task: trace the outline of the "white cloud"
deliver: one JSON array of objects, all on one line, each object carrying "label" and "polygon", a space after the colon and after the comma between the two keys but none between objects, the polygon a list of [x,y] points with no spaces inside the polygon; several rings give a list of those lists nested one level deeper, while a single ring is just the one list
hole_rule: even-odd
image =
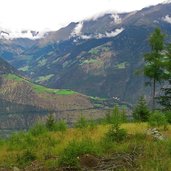
[{"label": "white cloud", "polygon": [[83,27],[83,22],[79,22],[76,26],[71,34],[71,36],[77,36],[81,35],[81,31]]},{"label": "white cloud", "polygon": [[164,0],[143,0],[139,1],[135,0],[0,0],[1,7],[0,10],[0,27],[8,29],[15,31],[15,32],[20,31],[25,29],[42,31],[47,30],[56,30],[66,25],[72,21],[77,22],[89,18],[93,16],[98,16],[105,13],[106,11],[110,12],[111,11],[120,11],[118,12],[137,10],[143,7],[162,2]]},{"label": "white cloud", "polygon": [[80,38],[87,40],[93,38],[95,38],[91,35],[81,35]]},{"label": "white cloud", "polygon": [[115,37],[120,34],[120,33],[124,31],[124,28],[119,28],[121,29],[115,29],[115,31],[109,32],[105,32],[105,34],[100,34],[102,33],[98,34],[96,34],[92,35],[94,34],[88,35],[80,35],[79,37],[82,39],[93,39],[91,38],[97,39],[106,38]]},{"label": "white cloud", "polygon": [[121,19],[117,13],[113,14],[112,13],[110,17],[114,20],[113,22],[117,24],[120,24],[122,20]]},{"label": "white cloud", "polygon": [[171,17],[168,15],[166,15],[163,19],[164,21],[170,23],[171,25]]},{"label": "white cloud", "polygon": [[114,31],[110,32],[106,32],[106,37],[114,37],[118,35],[125,30],[123,29],[125,28],[119,28],[121,29],[117,29]]}]

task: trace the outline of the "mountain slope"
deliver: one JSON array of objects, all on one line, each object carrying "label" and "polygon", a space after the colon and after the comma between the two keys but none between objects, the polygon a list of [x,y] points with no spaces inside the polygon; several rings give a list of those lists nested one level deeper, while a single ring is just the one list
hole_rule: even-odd
[{"label": "mountain slope", "polygon": [[95,101],[89,97],[70,90],[54,89],[47,88],[36,84],[31,83],[30,81],[20,76],[17,76],[15,69],[1,59],[0,60],[0,110],[0,129],[12,129],[27,128],[34,123],[39,120],[45,120],[49,113],[53,114],[58,119],[65,119],[69,123],[73,122],[79,117],[81,113],[86,113],[86,117],[93,117],[97,118],[102,116],[95,105]]},{"label": "mountain slope", "polygon": [[[107,14],[101,17],[76,23],[72,23],[66,27],[54,32],[48,34],[36,44],[26,51],[20,56],[17,58],[27,57],[26,62],[16,66],[22,71],[23,71],[32,79],[36,82],[53,88],[66,88],[90,95],[108,98],[115,98],[132,103],[133,103],[137,100],[138,96],[145,94],[149,96],[149,91],[144,86],[145,78],[135,74],[136,70],[143,68],[143,54],[149,50],[148,38],[151,33],[156,27],[160,27],[166,34],[171,35],[171,3],[166,4],[161,4],[142,9],[142,10],[129,13],[117,14]],[[169,36],[166,41],[169,41]]]}]

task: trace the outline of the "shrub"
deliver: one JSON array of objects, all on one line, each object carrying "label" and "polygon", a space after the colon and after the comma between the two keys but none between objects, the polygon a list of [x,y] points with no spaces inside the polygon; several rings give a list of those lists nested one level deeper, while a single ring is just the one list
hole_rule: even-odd
[{"label": "shrub", "polygon": [[168,122],[171,123],[171,111],[166,111],[165,114]]},{"label": "shrub", "polygon": [[23,167],[27,165],[33,161],[36,160],[36,156],[35,153],[32,153],[34,152],[28,149],[24,151],[24,152],[17,156],[16,161],[18,164],[18,165]]},{"label": "shrub", "polygon": [[120,129],[122,128],[117,127],[114,125],[112,125],[112,126],[107,133],[106,133],[104,138],[109,141],[114,142],[119,142],[124,140],[125,138],[126,140],[127,133],[125,129]]},{"label": "shrub", "polygon": [[135,120],[137,121],[141,121],[145,122],[148,121],[150,115],[150,111],[149,110],[146,102],[144,98],[145,97],[140,97],[140,99],[138,101],[137,105],[134,107],[133,112],[134,113],[132,113]]},{"label": "shrub", "polygon": [[118,106],[114,106],[113,110],[106,115],[106,119],[105,119],[107,124],[110,124],[119,125],[124,122],[125,122],[126,119],[125,112],[124,110],[120,110]]},{"label": "shrub", "polygon": [[168,148],[170,156],[171,156],[171,140],[169,140],[168,144]]},{"label": "shrub", "polygon": [[30,129],[29,132],[34,136],[38,136],[47,132],[47,129],[45,125],[39,123],[37,124]]},{"label": "shrub", "polygon": [[75,124],[75,128],[82,128],[80,129],[84,128],[87,128],[88,126],[88,122],[84,116],[82,114],[81,116]]},{"label": "shrub", "polygon": [[3,138],[2,140],[0,136],[0,145],[1,147],[4,143],[4,141]]},{"label": "shrub", "polygon": [[94,120],[90,120],[89,122],[88,120],[88,126],[90,131],[95,129],[96,127],[97,129],[97,124]]},{"label": "shrub", "polygon": [[58,131],[65,132],[67,129],[67,125],[65,121],[61,120],[57,122],[56,121],[52,129],[54,131]]},{"label": "shrub", "polygon": [[64,150],[60,156],[59,161],[59,165],[62,166],[79,166],[78,158],[80,155],[87,154],[92,154],[97,155],[99,154],[101,150],[97,144],[93,141],[90,139],[84,139],[80,141],[78,141],[74,140],[70,142],[66,148]]},{"label": "shrub", "polygon": [[50,131],[58,131],[65,132],[67,130],[67,126],[66,122],[62,120],[58,121],[55,121],[54,117],[52,116],[54,115],[49,115],[46,122],[46,128]]},{"label": "shrub", "polygon": [[53,115],[49,115],[46,122],[46,126],[49,131],[53,131],[53,130],[55,126],[55,120]]},{"label": "shrub", "polygon": [[29,147],[32,147],[36,145],[36,141],[35,140],[32,136],[31,134],[22,132],[18,132],[20,133],[16,133],[11,136],[8,140],[9,149],[13,150],[16,149],[25,149]]},{"label": "shrub", "polygon": [[153,127],[159,127],[163,126],[164,128],[164,130],[167,126],[167,121],[166,116],[162,113],[158,111],[154,111],[156,112],[152,113],[149,119],[149,125]]}]

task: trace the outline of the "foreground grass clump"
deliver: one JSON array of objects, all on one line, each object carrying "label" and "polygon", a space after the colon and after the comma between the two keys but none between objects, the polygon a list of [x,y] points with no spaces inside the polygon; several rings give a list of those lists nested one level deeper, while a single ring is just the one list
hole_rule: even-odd
[{"label": "foreground grass clump", "polygon": [[60,156],[59,161],[59,165],[66,166],[79,166],[79,156],[84,154],[88,154],[99,155],[101,153],[101,149],[100,146],[98,146],[96,142],[90,139],[83,139],[80,141],[72,140],[64,150]]},{"label": "foreground grass clump", "polygon": [[[167,138],[163,141],[158,141],[145,134],[149,124],[143,123],[126,123],[116,122],[101,125],[93,123],[94,127],[84,118],[78,120],[77,124],[77,128],[67,128],[63,132],[63,126],[57,126],[57,129],[53,129],[55,124],[59,125],[63,125],[64,121],[62,124],[58,122],[53,121],[53,118],[49,118],[49,122],[50,127],[45,124],[37,124],[28,131],[14,134],[5,140],[0,140],[0,168],[5,168],[7,169],[17,167],[21,169],[33,167],[32,163],[34,162],[46,170],[54,170],[61,167],[82,167],[80,162],[82,156],[86,155],[90,155],[97,159],[99,163],[101,158],[112,158],[112,156],[126,154],[132,154],[132,149],[137,149],[134,163],[131,168],[124,166],[123,170],[148,170],[152,171],[161,170],[169,170],[171,167],[171,128],[170,124],[165,132],[162,128],[160,132]],[[119,123],[118,131],[113,125]],[[116,116],[117,110],[115,110],[112,117]],[[118,162],[124,163],[121,159],[112,165],[114,165]]]}]

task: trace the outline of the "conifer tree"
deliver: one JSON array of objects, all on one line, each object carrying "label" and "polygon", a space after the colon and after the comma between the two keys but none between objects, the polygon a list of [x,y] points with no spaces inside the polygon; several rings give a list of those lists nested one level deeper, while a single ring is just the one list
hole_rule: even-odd
[{"label": "conifer tree", "polygon": [[155,107],[155,101],[156,87],[156,83],[161,81],[163,78],[163,68],[161,67],[161,63],[163,58],[163,54],[162,52],[164,48],[164,35],[159,28],[156,28],[154,32],[152,33],[150,37],[149,42],[151,48],[151,52],[148,53],[144,55],[145,62],[144,71],[144,75],[151,79],[150,80],[152,87],[152,108],[154,111]]}]

